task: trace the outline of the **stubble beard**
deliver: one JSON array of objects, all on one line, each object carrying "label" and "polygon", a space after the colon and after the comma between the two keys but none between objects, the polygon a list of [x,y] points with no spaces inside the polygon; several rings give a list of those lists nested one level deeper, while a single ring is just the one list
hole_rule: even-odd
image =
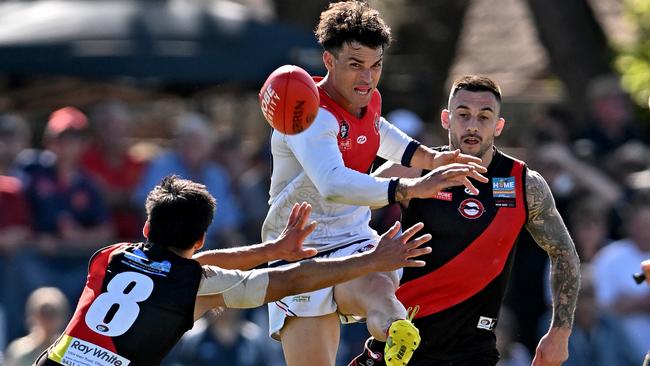
[{"label": "stubble beard", "polygon": [[494,138],[488,138],[482,139],[480,143],[480,147],[478,151],[474,153],[464,150],[461,145],[460,141],[457,136],[452,135],[449,131],[449,138],[451,150],[461,149],[461,153],[480,158],[482,159],[486,152],[492,149]]}]

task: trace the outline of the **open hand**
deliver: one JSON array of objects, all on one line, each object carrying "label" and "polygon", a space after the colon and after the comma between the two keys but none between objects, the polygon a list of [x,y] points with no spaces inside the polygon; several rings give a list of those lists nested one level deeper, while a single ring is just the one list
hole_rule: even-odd
[{"label": "open hand", "polygon": [[304,202],[301,204],[294,204],[291,211],[286,227],[272,245],[276,257],[291,262],[311,257],[317,254],[316,248],[304,248],[302,244],[306,237],[311,234],[316,227],[317,223],[313,221],[307,224],[312,208],[310,204]]},{"label": "open hand", "polygon": [[454,163],[465,164],[473,163],[479,165],[482,161],[480,158],[465,154],[461,153],[459,149],[451,151],[437,151],[435,156],[433,160],[433,166],[429,169],[432,170],[445,165]]},{"label": "open hand", "polygon": [[487,172],[486,168],[472,162],[466,164],[456,163],[441,166],[433,170],[424,176],[417,179],[412,189],[411,197],[416,198],[430,198],[434,196],[441,190],[454,186],[463,185],[468,188],[472,194],[478,194],[478,190],[468,178],[472,178],[483,183],[489,182],[487,178],[481,174]]},{"label": "open hand", "polygon": [[382,235],[379,243],[369,255],[373,255],[373,264],[378,272],[385,272],[395,270],[404,267],[421,267],[425,265],[424,261],[411,259],[431,252],[431,247],[418,248],[423,244],[431,240],[431,235],[427,234],[421,236],[415,239],[410,240],[416,233],[422,229],[424,225],[420,223],[414,225],[402,233],[402,236],[397,237],[400,227],[400,223],[396,222],[389,230]]}]

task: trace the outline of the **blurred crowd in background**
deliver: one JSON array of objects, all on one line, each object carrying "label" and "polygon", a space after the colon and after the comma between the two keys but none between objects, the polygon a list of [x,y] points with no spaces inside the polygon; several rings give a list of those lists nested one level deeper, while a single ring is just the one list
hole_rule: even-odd
[{"label": "blurred crowd in background", "polygon": [[[237,17],[211,3],[232,6],[232,1],[169,1],[165,11],[180,9],[174,22],[159,21],[163,13],[155,1],[137,3],[153,9],[134,28],[137,57],[111,63],[101,58],[103,51],[129,51],[120,38],[109,41],[101,37],[83,52],[64,58],[44,55],[55,50],[32,42],[34,54],[6,43],[7,35],[48,39],[69,36],[56,18],[52,35],[37,27],[33,35],[25,35],[20,18],[8,13],[22,6],[43,4],[49,12],[80,8],[90,14],[94,5],[60,2],[4,2],[0,15],[0,50],[16,57],[0,59],[0,365],[27,365],[61,333],[83,288],[89,257],[99,248],[119,241],[143,241],[144,197],[164,176],[173,173],[205,184],[218,201],[217,212],[208,232],[207,248],[223,248],[260,242],[260,226],[266,214],[271,163],[269,143],[270,129],[260,113],[252,73],[263,74],[280,65],[261,58],[279,45],[259,37],[280,34],[261,27],[247,39],[229,39],[238,32]],[[547,56],[534,41],[535,35],[520,28],[527,13],[518,0],[504,0],[499,8],[491,1],[376,1],[396,25],[398,44],[387,58],[385,77],[379,87],[384,93],[385,117],[405,132],[431,147],[448,143],[437,118],[443,93],[431,84],[466,73],[485,73],[505,87],[501,114],[506,118],[506,129],[495,145],[539,171],[549,183],[559,209],[574,240],[582,262],[582,286],[570,343],[568,366],[639,365],[650,348],[650,286],[636,285],[630,276],[639,270],[639,262],[650,257],[650,113],[639,109],[621,87],[621,79],[609,69],[586,65],[588,61],[606,53],[584,53],[581,47],[598,45],[574,37],[578,32],[562,30],[569,22],[538,24],[538,30],[556,31],[567,43],[555,50],[546,43]],[[280,344],[268,338],[266,308],[216,311],[199,320],[165,361],[165,366],[185,365],[274,366],[284,364]],[[503,366],[529,366],[535,346],[549,325],[548,257],[525,232],[519,240],[510,288],[496,329]],[[293,14],[306,25],[301,42],[312,39],[309,29],[328,1],[249,1],[238,1],[254,11],[264,26],[273,2],[279,13]],[[206,34],[195,43],[155,39],[160,34],[144,32],[148,26],[169,38],[165,25],[185,35],[187,4],[206,5],[212,15],[201,15]],[[342,365],[361,350],[367,335],[364,325],[345,325],[337,365]],[[400,217],[399,207],[394,205],[373,212],[372,226],[381,233]],[[91,77],[125,66],[141,66],[128,78],[99,83]],[[527,0],[537,17],[575,2]],[[220,73],[197,88],[205,70],[248,76],[247,82],[221,84]],[[180,69],[167,63],[181,59],[182,54],[155,55],[155,51],[191,53],[201,67]],[[223,55],[209,45],[217,39],[222,47],[250,44],[255,58],[244,52]],[[30,67],[41,70],[50,66],[55,74],[83,76],[79,79],[32,76]],[[159,71],[184,72],[168,86],[150,75]],[[286,51],[312,61],[309,70],[320,63],[320,52],[297,52],[285,44]],[[74,31],[73,45],[77,51],[90,44],[84,32]],[[613,1],[588,1],[607,14]],[[558,55],[573,60],[572,50],[585,56],[574,63],[559,61]],[[444,18],[462,20],[467,9],[466,23],[444,24]],[[117,3],[120,13],[136,2],[102,2]],[[441,16],[432,22],[419,7]],[[475,36],[457,40],[461,28]],[[554,70],[567,90],[549,75]],[[629,34],[609,26],[606,33]],[[111,18],[94,11],[95,21]],[[73,25],[94,25],[93,21],[69,22]],[[581,29],[591,30],[596,23],[586,22]],[[399,14],[413,14],[421,24]],[[309,14],[297,5],[315,8]],[[549,34],[541,40],[559,42]],[[232,70],[219,70],[220,61]],[[298,33],[284,28],[285,36]],[[239,64],[227,63],[237,55]],[[415,54],[423,48],[431,54]],[[76,66],[64,68],[73,59]],[[459,61],[452,65],[455,51]],[[583,82],[589,75],[602,74]]]},{"label": "blurred crowd in background", "polygon": [[[6,365],[26,365],[58,336],[83,288],[89,256],[100,247],[119,241],[142,241],[143,203],[148,191],[163,177],[173,173],[205,184],[218,201],[217,215],[208,232],[208,248],[220,248],[259,242],[260,227],[267,210],[270,152],[266,141],[270,130],[259,114],[256,121],[263,132],[254,138],[226,132],[219,117],[199,108],[176,109],[147,139],[133,137],[139,119],[146,110],[135,111],[133,105],[117,100],[106,100],[81,110],[71,105],[52,111],[42,123],[29,123],[19,113],[0,114],[0,324],[0,339]],[[496,146],[527,161],[547,179],[575,242],[583,264],[583,283],[571,344],[570,365],[635,365],[644,357],[650,337],[650,288],[635,285],[630,275],[638,270],[639,261],[650,257],[650,151],[647,121],[638,121],[616,77],[608,76],[592,81],[589,91],[588,120],[575,122],[558,106],[544,104],[532,109],[526,121],[508,121],[512,125],[525,123],[527,127]],[[262,309],[250,311],[229,310],[205,316],[168,357],[169,365],[283,365],[281,348],[267,336],[266,311]],[[505,365],[526,365],[537,340],[548,325],[547,256],[526,234],[520,239],[512,283],[498,331]],[[425,123],[415,113],[402,109],[386,113],[388,120],[429,146],[446,143],[442,129],[434,123]],[[345,326],[340,355],[342,363],[358,348],[366,337],[364,327]],[[372,225],[381,232],[399,218],[399,207],[388,207],[374,212]],[[567,126],[583,126],[578,130],[568,130]],[[42,130],[31,130],[30,126],[43,126]]]}]

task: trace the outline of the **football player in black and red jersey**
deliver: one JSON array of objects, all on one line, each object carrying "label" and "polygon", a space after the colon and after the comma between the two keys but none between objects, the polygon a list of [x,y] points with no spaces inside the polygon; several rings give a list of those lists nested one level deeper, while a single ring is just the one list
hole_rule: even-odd
[{"label": "football player in black and red jersey", "polygon": [[[402,201],[402,225],[421,221],[425,224],[423,231],[432,235],[432,253],[424,257],[427,263],[425,267],[404,270],[397,296],[404,305],[421,307],[414,322],[420,331],[422,342],[409,365],[415,366],[434,365],[438,366],[495,365],[499,358],[494,330],[510,273],[516,240],[525,227],[539,246],[547,252],[551,260],[551,279],[553,302],[553,317],[548,331],[539,341],[533,366],[559,365],[568,358],[568,344],[579,287],[579,260],[572,240],[556,208],[549,186],[540,174],[528,168],[524,162],[505,154],[494,146],[494,138],[502,132],[506,120],[500,118],[501,98],[500,87],[489,78],[469,75],[458,79],[452,86],[447,109],[441,112],[442,126],[448,131],[449,145],[438,150],[460,149],[462,153],[481,158],[489,183],[477,182],[478,195],[461,186],[444,189],[431,198]],[[351,365],[382,365],[381,356],[382,344],[370,338],[365,352],[354,360]],[[388,163],[375,173],[380,176],[418,177],[427,174],[426,170],[407,168]]]},{"label": "football player in black and red jersey", "polygon": [[407,266],[421,266],[425,263],[411,258],[428,253],[430,249],[418,247],[431,238],[427,235],[410,240],[423,225],[415,225],[398,238],[399,224],[388,230],[375,250],[336,259],[314,259],[276,268],[245,271],[224,269],[213,265],[218,264],[231,268],[250,268],[275,258],[295,260],[314,255],[316,251],[302,248],[302,240],[314,230],[315,222],[307,223],[312,208],[306,203],[294,206],[283,234],[275,241],[248,247],[201,253],[195,261],[192,257],[203,244],[207,228],[213,217],[216,202],[203,185],[173,176],[166,178],[149,193],[146,202],[147,219],[143,232],[148,240],[144,243],[119,243],[99,250],[90,260],[87,282],[72,318],[62,336],[40,356],[34,365],[115,366],[157,366],[172,347],[197,319],[210,309],[219,307],[250,308],[290,295],[325,287],[376,271],[388,271]]}]

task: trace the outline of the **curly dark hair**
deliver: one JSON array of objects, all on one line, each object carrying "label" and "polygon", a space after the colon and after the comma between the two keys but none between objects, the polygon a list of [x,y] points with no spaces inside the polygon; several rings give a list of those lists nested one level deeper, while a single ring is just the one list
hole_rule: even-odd
[{"label": "curly dark hair", "polygon": [[325,50],[334,54],[340,50],[344,43],[355,41],[363,45],[374,49],[380,47],[384,49],[388,48],[392,42],[391,31],[380,16],[378,11],[369,7],[365,1],[354,0],[334,3],[330,4],[329,8],[321,13],[320,20],[315,32],[318,41]]},{"label": "curly dark hair", "polygon": [[145,205],[148,220],[150,224],[149,240],[156,244],[168,247],[183,249],[190,249],[206,232],[213,218],[217,200],[209,193],[204,185],[172,175],[166,177],[154,188],[148,194]]},{"label": "curly dark hair", "polygon": [[459,78],[453,83],[450,94],[450,98],[456,95],[459,90],[466,90],[472,92],[483,92],[481,91],[491,92],[496,98],[498,102],[501,102],[501,92],[500,88],[496,82],[489,78],[484,76],[470,75],[466,75]]}]

